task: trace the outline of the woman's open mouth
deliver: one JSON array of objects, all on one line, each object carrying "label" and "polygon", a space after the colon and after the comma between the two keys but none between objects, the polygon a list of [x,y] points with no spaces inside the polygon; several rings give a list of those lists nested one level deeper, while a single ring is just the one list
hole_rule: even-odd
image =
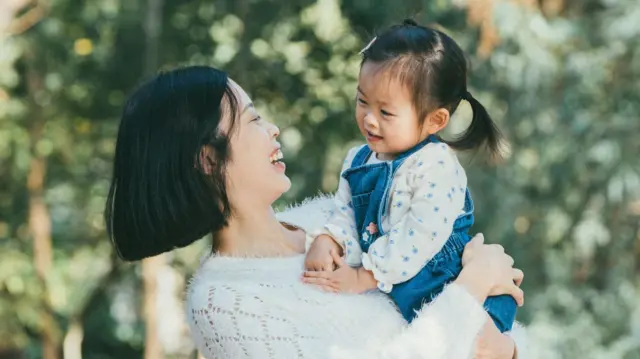
[{"label": "woman's open mouth", "polygon": [[286,167],[284,163],[283,161],[282,163],[283,155],[283,154],[280,149],[276,149],[272,154],[270,157],[270,160],[271,164],[279,170],[284,171],[285,167]]}]

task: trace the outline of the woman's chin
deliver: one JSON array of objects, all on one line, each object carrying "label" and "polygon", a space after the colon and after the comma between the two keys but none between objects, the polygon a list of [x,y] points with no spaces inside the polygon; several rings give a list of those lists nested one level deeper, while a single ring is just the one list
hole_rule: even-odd
[{"label": "woman's chin", "polygon": [[284,174],[282,174],[281,184],[282,188],[281,194],[285,194],[284,193],[289,191],[292,185],[291,180]]},{"label": "woman's chin", "polygon": [[274,195],[274,201],[281,197],[285,193],[289,191],[292,185],[291,180],[284,174],[280,174],[277,178],[273,178],[269,180],[269,182],[264,181],[263,183],[266,188],[263,188]]}]

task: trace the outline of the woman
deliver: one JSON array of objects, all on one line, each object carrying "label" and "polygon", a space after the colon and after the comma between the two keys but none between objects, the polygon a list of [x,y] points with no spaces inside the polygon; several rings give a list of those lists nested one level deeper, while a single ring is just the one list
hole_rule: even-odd
[{"label": "woman", "polygon": [[[487,316],[481,305],[488,295],[510,294],[521,304],[524,296],[516,284],[522,280],[522,271],[512,268],[513,260],[497,245],[482,245],[482,239],[475,239],[464,251],[464,269],[459,278],[428,306],[424,307],[409,327],[387,297],[379,293],[356,295],[326,293],[302,281],[306,229],[323,222],[331,208],[327,200],[319,199],[277,215],[270,205],[290,188],[277,138],[279,131],[276,126],[260,118],[246,93],[222,72],[208,67],[188,67],[161,74],[145,84],[131,96],[125,107],[117,139],[113,178],[107,202],[106,217],[108,232],[120,256],[126,260],[137,260],[185,246],[211,232],[213,239],[213,249],[191,282],[187,298],[188,318],[197,347],[206,358],[349,358],[357,356],[369,358],[466,358],[470,356],[493,358],[513,358],[524,354],[522,346],[487,323]],[[378,318],[374,321],[367,321],[373,314]],[[336,255],[339,266],[345,263]]]}]

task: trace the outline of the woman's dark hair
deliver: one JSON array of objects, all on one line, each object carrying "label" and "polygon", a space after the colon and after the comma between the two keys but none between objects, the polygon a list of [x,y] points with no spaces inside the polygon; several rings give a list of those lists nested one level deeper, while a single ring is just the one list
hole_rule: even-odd
[{"label": "woman's dark hair", "polygon": [[[227,224],[231,210],[225,187],[225,166],[230,154],[229,141],[238,111],[238,101],[229,84],[226,73],[209,67],[199,66],[182,68],[161,73],[137,89],[128,99],[123,111],[116,144],[112,180],[106,204],[105,219],[108,234],[121,258],[129,261],[138,260],[188,245],[210,233],[215,233]],[[223,116],[231,119],[230,129],[224,134],[218,129]],[[213,158],[200,158],[203,146],[211,146]],[[205,173],[203,160],[208,162],[209,173]]]},{"label": "woman's dark hair", "polygon": [[452,116],[462,99],[467,100],[472,107],[473,117],[469,128],[453,141],[444,141],[454,148],[464,150],[477,148],[486,145],[492,155],[499,155],[501,140],[500,132],[482,104],[469,93],[467,87],[467,63],[463,52],[453,39],[438,30],[418,25],[413,19],[406,19],[402,24],[393,26],[375,38],[362,52],[362,65],[368,61],[382,64],[382,69],[394,74],[411,92],[413,104],[421,120],[425,119],[430,112],[438,108],[446,108]]}]

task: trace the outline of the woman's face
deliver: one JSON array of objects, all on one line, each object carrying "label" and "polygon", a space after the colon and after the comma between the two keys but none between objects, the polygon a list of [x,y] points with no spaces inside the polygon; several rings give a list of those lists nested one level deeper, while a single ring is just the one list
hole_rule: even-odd
[{"label": "woman's face", "polygon": [[[285,167],[280,149],[280,144],[276,139],[279,134],[279,130],[277,126],[261,118],[248,95],[237,83],[229,79],[230,85],[237,98],[239,115],[236,119],[230,138],[231,155],[227,167],[226,184],[227,192],[231,206],[235,208],[242,208],[255,205],[260,206],[266,204],[270,205],[291,187],[291,183],[285,172]],[[221,129],[226,132],[229,128],[230,120],[228,116],[221,121]]]}]

